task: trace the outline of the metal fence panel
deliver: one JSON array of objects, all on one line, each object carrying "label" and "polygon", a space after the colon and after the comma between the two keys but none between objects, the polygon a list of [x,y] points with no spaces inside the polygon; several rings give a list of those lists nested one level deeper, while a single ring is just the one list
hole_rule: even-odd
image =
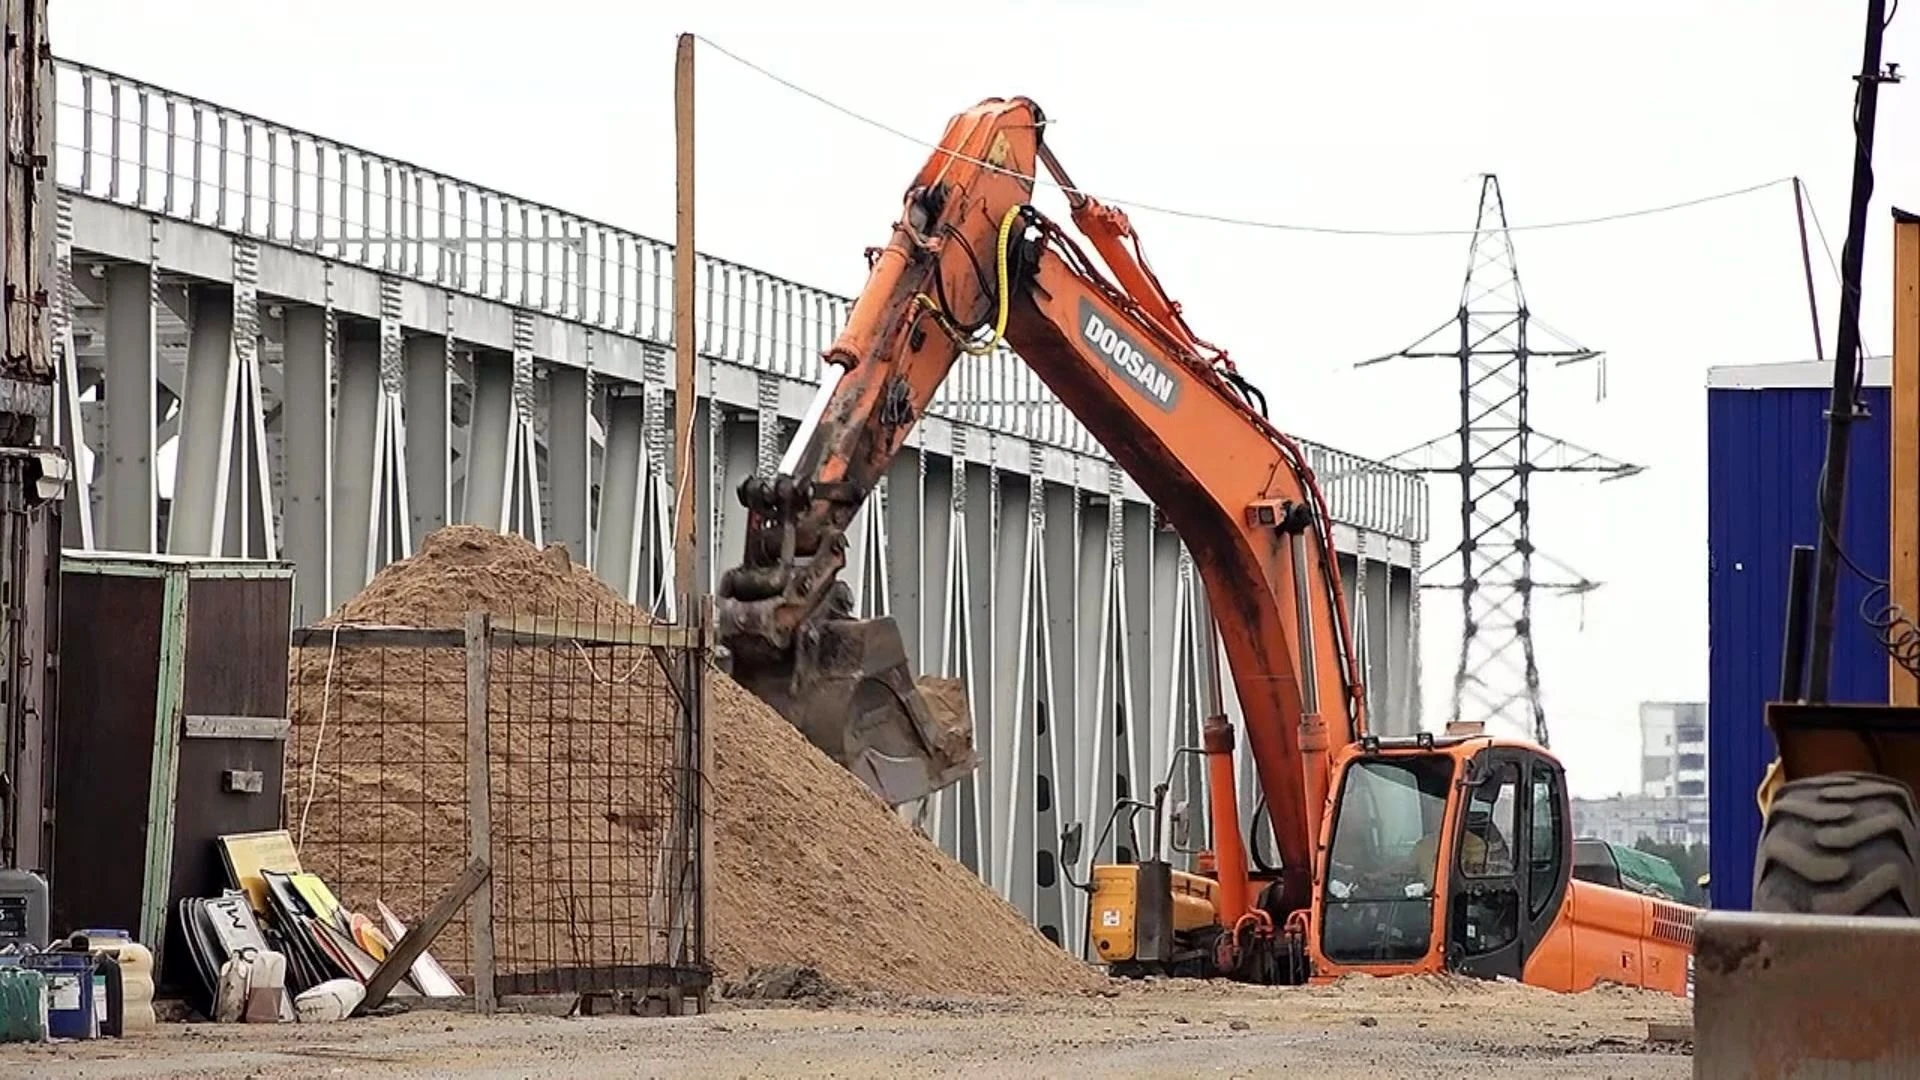
[{"label": "metal fence panel", "polygon": [[286,818],[305,868],[323,878],[350,909],[371,915],[382,902],[410,925],[422,917],[472,859],[485,861],[492,873],[469,906],[444,929],[430,951],[484,1010],[502,996],[616,994],[703,1003],[711,980],[705,942],[705,789],[701,770],[708,643],[701,630],[655,624],[610,604],[603,610],[471,618],[467,630],[326,626],[296,630]]}]

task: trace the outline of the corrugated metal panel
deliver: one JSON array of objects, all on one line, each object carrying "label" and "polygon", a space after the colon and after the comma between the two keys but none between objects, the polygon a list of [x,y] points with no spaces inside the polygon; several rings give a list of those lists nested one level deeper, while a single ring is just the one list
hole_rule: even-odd
[{"label": "corrugated metal panel", "polygon": [[[1776,749],[1764,726],[1763,708],[1778,692],[1790,545],[1815,543],[1817,536],[1817,485],[1824,454],[1826,389],[1806,387],[1708,390],[1709,642],[1709,763],[1712,906],[1743,910],[1750,906],[1752,863],[1760,821],[1754,793]],[[1882,578],[1887,572],[1889,455],[1887,390],[1881,385],[1865,392],[1872,416],[1854,427],[1842,540],[1847,554],[1866,571]],[[1835,701],[1885,702],[1887,689],[1887,657],[1857,615],[1867,586],[1842,567],[1838,598],[1830,696]]]}]

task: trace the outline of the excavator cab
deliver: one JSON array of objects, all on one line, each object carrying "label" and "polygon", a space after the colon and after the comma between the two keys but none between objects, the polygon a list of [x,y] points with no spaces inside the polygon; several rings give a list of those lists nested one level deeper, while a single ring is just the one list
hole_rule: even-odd
[{"label": "excavator cab", "polygon": [[1359,970],[1379,975],[1442,971],[1482,977],[1523,978],[1561,913],[1571,880],[1571,827],[1563,773],[1557,761],[1530,745],[1485,737],[1422,735],[1407,739],[1364,738],[1335,765],[1337,786],[1325,844],[1324,886],[1316,897],[1311,948],[1316,981]]}]

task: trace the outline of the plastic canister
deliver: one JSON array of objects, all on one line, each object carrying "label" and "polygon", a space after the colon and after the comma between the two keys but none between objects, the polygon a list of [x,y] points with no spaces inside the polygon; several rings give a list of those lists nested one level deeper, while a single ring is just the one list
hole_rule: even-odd
[{"label": "plastic canister", "polygon": [[317,984],[296,997],[294,1003],[299,1023],[317,1023],[338,1021],[347,1018],[364,1000],[365,986],[356,979],[338,978]]},{"label": "plastic canister", "polygon": [[45,1042],[48,1034],[48,1006],[46,980],[42,973],[21,966],[10,956],[0,963],[0,1044],[12,1042]]},{"label": "plastic canister", "polygon": [[131,940],[126,931],[95,929],[82,931],[93,951],[112,957],[121,967],[121,1005],[118,1014],[120,1032],[127,1033],[150,1030],[158,1026],[154,1006],[153,955],[147,947]]},{"label": "plastic canister", "polygon": [[220,968],[215,990],[213,1020],[218,1023],[236,1023],[242,1021],[256,953],[252,948],[243,948],[227,959]]},{"label": "plastic canister", "polygon": [[118,963],[112,956],[102,952],[89,952],[94,964],[92,979],[93,1004],[99,1036],[119,1038],[123,1030],[124,1001],[122,971]]},{"label": "plastic canister", "polygon": [[46,880],[32,871],[0,868],[0,947],[23,944],[44,950],[49,944],[49,895]]},{"label": "plastic canister", "polygon": [[94,1038],[98,1032],[98,1020],[94,1011],[93,977],[94,960],[91,954],[55,951],[33,954],[22,958],[23,966],[39,972],[47,979],[48,1031],[53,1037],[78,1040]]}]

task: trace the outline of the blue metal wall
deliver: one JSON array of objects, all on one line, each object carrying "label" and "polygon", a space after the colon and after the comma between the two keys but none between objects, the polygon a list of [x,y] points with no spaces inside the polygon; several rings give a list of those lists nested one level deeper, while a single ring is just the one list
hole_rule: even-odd
[{"label": "blue metal wall", "polygon": [[[1824,452],[1824,414],[1831,391],[1811,388],[1713,389],[1708,391],[1709,709],[1710,863],[1713,907],[1744,910],[1750,907],[1752,864],[1760,822],[1754,793],[1776,751],[1763,719],[1763,706],[1778,693],[1790,545],[1815,543],[1817,535],[1816,493]],[[1842,541],[1847,554],[1870,574],[1885,577],[1889,542],[1888,390],[1873,386],[1865,395],[1872,417],[1854,425]],[[1835,701],[1885,702],[1888,659],[1857,615],[1867,586],[1842,566],[1838,598],[1830,696]]]}]

